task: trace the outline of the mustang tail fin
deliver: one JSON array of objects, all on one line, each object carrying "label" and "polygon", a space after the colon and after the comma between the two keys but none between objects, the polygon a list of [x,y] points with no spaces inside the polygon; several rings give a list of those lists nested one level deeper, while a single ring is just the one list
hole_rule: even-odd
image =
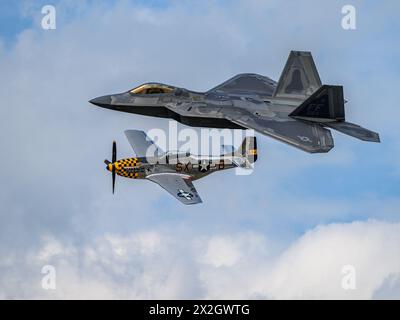
[{"label": "mustang tail fin", "polygon": [[305,99],[316,91],[321,85],[321,81],[312,57],[311,52],[299,51],[291,51],[274,92],[272,97],[296,99]]},{"label": "mustang tail fin", "polygon": [[226,153],[220,155],[222,157],[226,156],[231,158],[233,163],[238,167],[245,168],[252,168],[252,164],[257,160],[257,144],[256,137],[248,137],[250,136],[244,138],[243,142],[237,150],[234,150],[232,146],[225,146],[223,151]]},{"label": "mustang tail fin", "polygon": [[240,147],[236,150],[235,154],[243,158],[244,158],[251,164],[257,161],[257,142],[256,137],[252,137],[249,136],[245,137]]}]

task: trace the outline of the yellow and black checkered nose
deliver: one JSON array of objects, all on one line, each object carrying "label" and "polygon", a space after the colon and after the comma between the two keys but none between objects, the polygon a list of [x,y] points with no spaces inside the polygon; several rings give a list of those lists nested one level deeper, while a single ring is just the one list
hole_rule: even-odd
[{"label": "yellow and black checkered nose", "polygon": [[116,171],[124,169],[126,167],[136,167],[140,163],[137,158],[128,158],[130,159],[125,159],[117,161],[113,163],[108,163],[106,168],[108,171],[112,171],[114,167],[116,170]]},{"label": "yellow and black checkered nose", "polygon": [[106,168],[107,168],[108,171],[113,171],[114,167],[116,171],[118,171],[124,168],[126,165],[120,161],[118,161],[114,163],[109,163]]},{"label": "yellow and black checkered nose", "polygon": [[131,175],[128,171],[134,167],[137,167],[140,163],[140,161],[136,158],[129,158],[127,159],[119,160],[113,163],[107,163],[106,169],[111,172],[115,171],[118,175],[129,177],[134,176],[136,175]]},{"label": "yellow and black checkered nose", "polygon": [[137,158],[130,158],[126,159],[120,160],[115,164],[118,165],[121,167],[135,167],[137,166],[139,162]]}]

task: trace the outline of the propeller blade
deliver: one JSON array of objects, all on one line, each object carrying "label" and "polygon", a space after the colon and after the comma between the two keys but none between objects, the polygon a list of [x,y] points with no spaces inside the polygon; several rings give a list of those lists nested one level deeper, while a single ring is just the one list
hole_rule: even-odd
[{"label": "propeller blade", "polygon": [[[112,152],[112,163],[114,164],[117,160],[117,152],[116,141],[113,141]],[[112,191],[114,195],[115,188],[116,172],[116,170],[115,165],[113,165],[112,168]]]},{"label": "propeller blade", "polygon": [[116,145],[116,141],[113,141],[112,154],[112,163],[115,163],[117,159],[117,152]]},{"label": "propeller blade", "polygon": [[115,188],[115,184],[116,174],[115,167],[113,167],[112,172],[112,191],[114,195]]}]

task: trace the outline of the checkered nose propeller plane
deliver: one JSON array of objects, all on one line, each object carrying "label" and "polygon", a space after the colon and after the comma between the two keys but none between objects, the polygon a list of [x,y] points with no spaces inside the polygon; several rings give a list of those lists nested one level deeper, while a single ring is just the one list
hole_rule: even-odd
[{"label": "checkered nose propeller plane", "polygon": [[116,175],[133,179],[146,179],[158,184],[178,200],[187,205],[201,203],[202,201],[192,182],[193,181],[204,177],[214,172],[238,167],[250,170],[257,159],[257,145],[255,137],[245,137],[239,148],[235,150],[232,146],[222,146],[223,150],[219,156],[212,156],[194,155],[189,153],[175,152],[171,151],[167,152],[162,151],[143,131],[135,130],[126,130],[125,134],[135,153],[136,157],[117,160],[117,148],[115,140],[112,146],[112,161],[105,160],[106,168],[112,175],[112,191],[115,192],[115,187]]},{"label": "checkered nose propeller plane", "polygon": [[346,121],[344,104],[343,87],[335,85],[322,85],[319,75],[310,52],[292,51],[288,59],[278,82],[258,74],[239,74],[206,92],[198,92],[159,83],[146,83],[126,92],[98,97],[90,101],[93,105],[113,110],[156,117],[169,118],[190,126],[238,129],[253,129],[258,132],[310,153],[325,153],[332,149],[334,144],[330,128],[347,135],[366,141],[376,142],[380,141],[378,133],[368,130],[357,125]]}]

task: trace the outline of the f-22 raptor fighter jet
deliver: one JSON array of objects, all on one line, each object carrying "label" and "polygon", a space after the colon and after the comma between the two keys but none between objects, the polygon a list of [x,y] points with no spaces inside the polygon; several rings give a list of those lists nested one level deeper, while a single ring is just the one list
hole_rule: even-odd
[{"label": "f-22 raptor fighter jet", "polygon": [[200,127],[243,129],[251,129],[281,141],[310,153],[324,153],[332,149],[334,145],[333,139],[329,128],[365,141],[380,142],[378,134],[346,121],[344,106],[343,87],[334,85],[322,85],[321,81],[310,52],[292,51],[288,59],[278,82],[264,76],[256,74],[240,74],[206,92],[196,92],[159,83],[146,83],[127,92],[99,97],[90,101],[92,104],[114,110],[156,117],[171,118],[186,125]]},{"label": "f-22 raptor fighter jet", "polygon": [[236,151],[232,147],[224,146],[225,150],[221,156],[200,156],[187,153],[171,152],[163,152],[154,143],[143,131],[133,130],[126,130],[125,134],[137,157],[117,160],[116,141],[113,142],[112,157],[112,161],[105,160],[106,167],[112,174],[112,186],[114,194],[116,175],[134,179],[146,179],[155,182],[184,204],[193,204],[202,203],[201,199],[192,183],[192,181],[206,176],[211,173],[222,170],[238,167],[246,169],[252,168],[252,164],[257,160],[257,146],[255,137],[245,137],[240,147]]}]

